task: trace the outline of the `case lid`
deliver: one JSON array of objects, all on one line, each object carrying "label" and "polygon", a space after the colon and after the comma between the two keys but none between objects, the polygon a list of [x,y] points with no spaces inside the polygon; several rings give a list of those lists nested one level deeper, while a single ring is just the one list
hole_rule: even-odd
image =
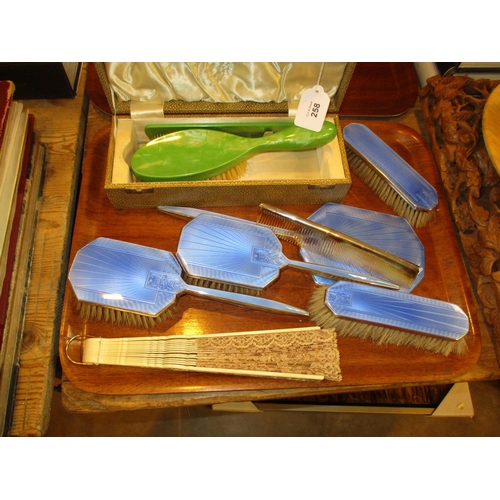
[{"label": "case lid", "polygon": [[302,91],[320,84],[330,98],[329,114],[338,112],[356,63],[334,62],[292,62],[227,63],[107,62],[109,63],[94,63],[111,109],[116,115],[129,115],[136,102],[148,110],[161,109],[166,114],[247,114],[280,113],[288,114],[298,107]]}]

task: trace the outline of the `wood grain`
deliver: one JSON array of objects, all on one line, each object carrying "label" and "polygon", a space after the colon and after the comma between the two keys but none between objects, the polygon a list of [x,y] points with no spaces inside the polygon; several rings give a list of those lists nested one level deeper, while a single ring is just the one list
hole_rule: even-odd
[{"label": "wood grain", "polygon": [[347,91],[342,102],[339,113],[341,118],[352,117],[375,117],[384,118],[399,116],[413,108],[418,97],[418,81],[413,63],[409,62],[358,62],[353,74]]},{"label": "wood grain", "polygon": [[[147,335],[181,334],[188,331],[211,333],[295,327],[310,324],[305,320],[263,313],[188,296],[179,298],[177,309],[171,318],[151,330],[138,332],[134,327],[115,326],[82,320],[76,312],[76,300],[70,288],[66,290],[62,319],[59,352],[64,374],[63,392],[74,390],[89,400],[95,396],[118,396],[115,404],[119,407],[121,395],[146,403],[147,397],[165,398],[164,404],[184,404],[188,401],[226,400],[259,394],[268,397],[284,396],[289,393],[305,395],[314,393],[343,392],[371,387],[438,383],[451,380],[471,370],[479,357],[481,342],[471,291],[460,253],[432,154],[421,136],[411,128],[394,122],[365,122],[437,188],[440,196],[436,219],[429,227],[417,230],[426,250],[426,276],[415,290],[417,294],[456,303],[468,313],[471,321],[470,352],[464,357],[435,355],[409,348],[383,347],[351,338],[339,338],[343,381],[339,383],[325,381],[318,383],[260,380],[252,378],[164,372],[158,370],[112,367],[85,367],[74,365],[65,356],[67,338],[80,334],[109,337]],[[100,235],[174,251],[184,222],[151,209],[115,210],[103,190],[110,126],[106,125],[92,138],[83,166],[82,181],[70,258],[71,262],[77,250]],[[314,286],[309,276],[294,270],[285,270],[277,281],[262,294],[266,297],[288,302],[299,307],[306,307]],[[354,178],[352,187],[344,203],[349,205],[392,213],[359,179]],[[228,207],[214,210],[251,220],[256,218],[258,207]],[[308,216],[319,207],[312,205],[282,207],[303,216]],[[296,248],[284,244],[284,251],[291,258],[298,258]]]},{"label": "wood grain", "polygon": [[54,384],[55,354],[57,348],[62,300],[67,267],[71,230],[77,195],[79,172],[83,150],[88,100],[85,92],[86,70],[85,64],[81,73],[78,93],[75,99],[31,100],[26,102],[26,106],[34,116],[39,139],[46,151],[43,189],[40,199],[37,225],[31,249],[33,253],[30,283],[26,298],[22,347],[19,362],[19,373],[13,405],[13,413],[9,434],[13,436],[39,436],[44,434],[48,425]]}]

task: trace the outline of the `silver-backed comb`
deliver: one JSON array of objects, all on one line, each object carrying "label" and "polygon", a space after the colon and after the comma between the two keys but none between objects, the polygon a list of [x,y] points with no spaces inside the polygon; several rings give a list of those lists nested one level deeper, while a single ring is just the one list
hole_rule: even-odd
[{"label": "silver-backed comb", "polygon": [[345,233],[341,233],[328,227],[266,203],[260,203],[259,223],[270,227],[279,238],[290,242],[300,247],[306,248],[310,251],[344,263],[344,268],[355,270],[360,273],[377,276],[382,276],[384,280],[394,283],[400,287],[409,288],[417,276],[419,269],[415,264],[375,246],[369,244]]},{"label": "silver-backed comb", "polygon": [[[331,202],[324,205],[311,215],[308,219],[339,232],[347,234],[357,239],[382,249],[390,253],[415,264],[420,270],[408,287],[401,286],[401,291],[409,292],[415,288],[423,279],[425,272],[425,251],[424,246],[411,226],[405,218],[393,215]],[[314,252],[314,249],[306,245],[301,247],[300,254],[305,261],[326,265],[331,265],[339,267],[344,267],[348,265],[343,259],[337,259],[333,256],[329,257]],[[333,280],[317,276],[314,280],[321,285],[333,285]],[[373,270],[370,274],[383,279],[383,276]]]}]

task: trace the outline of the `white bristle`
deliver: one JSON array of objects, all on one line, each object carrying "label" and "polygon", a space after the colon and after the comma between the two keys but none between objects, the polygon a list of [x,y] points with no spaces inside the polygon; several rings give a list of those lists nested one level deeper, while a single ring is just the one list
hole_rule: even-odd
[{"label": "white bristle", "polygon": [[246,172],[246,166],[247,164],[245,160],[234,167],[218,175],[212,177],[208,180],[224,181],[239,180]]}]

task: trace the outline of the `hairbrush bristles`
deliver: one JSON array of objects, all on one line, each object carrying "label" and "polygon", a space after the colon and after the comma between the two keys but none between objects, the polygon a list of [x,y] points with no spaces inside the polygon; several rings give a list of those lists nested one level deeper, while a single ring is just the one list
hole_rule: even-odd
[{"label": "hairbrush bristles", "polygon": [[170,309],[180,295],[185,293],[208,299],[212,299],[231,304],[278,313],[308,316],[308,312],[290,305],[267,299],[226,291],[199,287],[188,284],[181,277],[182,269],[174,255],[167,251],[106,238],[98,238],[78,251],[72,264],[68,277],[70,283],[80,304],[87,304],[81,311],[85,318],[139,326],[153,326],[171,315]]},{"label": "hairbrush bristles", "polygon": [[238,180],[242,178],[245,174],[247,169],[247,161],[243,161],[234,167],[220,174],[206,180],[217,181],[225,181]]},{"label": "hairbrush bristles", "polygon": [[403,217],[414,227],[419,228],[425,226],[434,219],[438,200],[436,190],[401,157],[366,126],[356,123],[351,123],[344,128],[344,137],[346,144],[348,162],[351,169],[372,191],[398,215]]},{"label": "hairbrush bristles", "polygon": [[136,327],[142,327],[147,329],[152,328],[170,318],[174,313],[177,308],[176,303],[155,317],[139,314],[128,311],[117,310],[107,307],[103,307],[98,305],[77,301],[77,310],[79,314],[83,319],[106,323],[110,323],[114,325],[124,325]]},{"label": "hairbrush bristles", "polygon": [[257,296],[261,294],[262,289],[257,289],[235,284],[221,282],[205,278],[194,277],[184,272],[182,274],[184,281],[190,285],[208,289],[228,291],[229,292],[253,296]]},{"label": "hairbrush bristles", "polygon": [[380,345],[389,344],[399,346],[405,346],[429,351],[447,356],[451,354],[464,355],[468,352],[466,337],[469,327],[468,319],[464,312],[456,305],[400,292],[396,292],[355,284],[338,282],[330,287],[320,287],[313,294],[310,301],[310,317],[315,323],[323,328],[335,328],[339,336],[348,336],[372,341]]}]

